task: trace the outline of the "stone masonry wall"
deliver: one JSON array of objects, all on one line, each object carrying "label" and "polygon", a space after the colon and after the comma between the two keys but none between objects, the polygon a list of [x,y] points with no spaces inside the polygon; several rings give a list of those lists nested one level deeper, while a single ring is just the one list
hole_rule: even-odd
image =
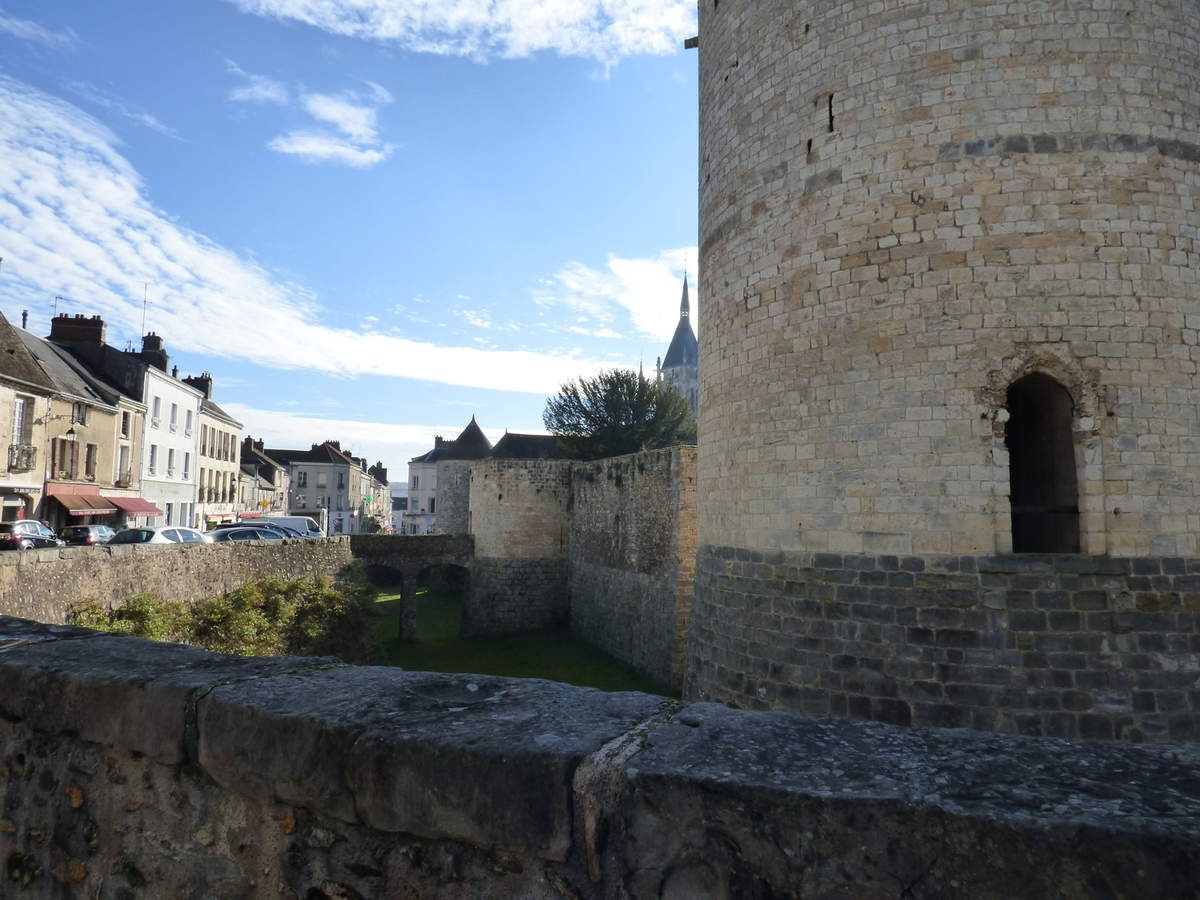
[{"label": "stone masonry wall", "polygon": [[695,447],[678,447],[574,465],[570,527],[570,624],[573,632],[663,685],[681,689],[687,626],[690,615],[696,550]]},{"label": "stone masonry wall", "polygon": [[701,542],[713,548],[908,555],[991,555],[1011,550],[1009,459],[1004,440],[1005,388],[1026,373],[1044,372],[1070,391],[1084,553],[1128,557],[1200,557],[1200,253],[1195,204],[1200,181],[1200,17],[1186,0],[877,0],[705,2],[700,8],[701,417],[700,436]]},{"label": "stone masonry wall", "polygon": [[139,545],[0,552],[0,613],[52,623],[64,623],[68,609],[76,603],[93,601],[108,605],[118,604],[140,592],[149,592],[167,600],[192,602],[230,590],[254,579],[269,577],[290,578],[306,575],[334,575],[352,561],[350,538],[336,537],[323,540],[176,545]]},{"label": "stone masonry wall", "polygon": [[469,502],[471,462],[467,461],[447,460],[437,462],[436,524],[439,533],[453,535],[464,535],[469,533],[470,527]]},{"label": "stone masonry wall", "polygon": [[0,844],[5,896],[172,897],[555,898],[840,896],[942,898],[1191,896],[1200,877],[1200,762],[1167,748],[1109,745],[828,721],[697,704],[683,708],[637,693],[606,693],[547,682],[346,667],[327,659],[241,659],[177,646],[3,619],[0,631]]},{"label": "stone masonry wall", "polygon": [[471,530],[475,543],[475,562],[463,612],[463,634],[476,636],[565,626],[570,615],[566,576],[571,462],[555,460],[485,460],[472,464],[469,500]]},{"label": "stone masonry wall", "polygon": [[1096,559],[1080,556],[941,557],[937,558],[809,554],[705,548],[700,553],[684,696],[760,709],[781,708],[816,715],[880,720],[897,724],[952,726],[1059,737],[1182,742],[1200,740],[1200,559]]}]

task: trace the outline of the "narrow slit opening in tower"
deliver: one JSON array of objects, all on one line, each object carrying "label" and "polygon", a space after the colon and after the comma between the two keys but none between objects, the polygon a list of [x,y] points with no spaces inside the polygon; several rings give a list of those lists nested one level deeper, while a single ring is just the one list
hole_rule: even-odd
[{"label": "narrow slit opening in tower", "polygon": [[835,129],[834,118],[834,98],[832,93],[828,97],[828,132],[833,133]]},{"label": "narrow slit opening in tower", "polygon": [[1078,553],[1080,549],[1078,486],[1072,425],[1074,406],[1070,393],[1054,379],[1041,373],[1033,373],[1008,386],[1007,405],[1010,417],[1004,433],[1010,462],[1010,490],[1013,550],[1018,553]]}]

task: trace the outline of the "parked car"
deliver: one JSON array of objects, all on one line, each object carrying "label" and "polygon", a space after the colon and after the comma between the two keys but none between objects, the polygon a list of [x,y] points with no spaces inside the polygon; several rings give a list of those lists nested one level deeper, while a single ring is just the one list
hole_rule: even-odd
[{"label": "parked car", "polygon": [[59,539],[44,523],[34,520],[19,520],[11,522],[0,523],[0,549],[15,550],[61,547],[65,546],[65,542]]},{"label": "parked car", "polygon": [[309,516],[271,516],[258,519],[256,524],[265,525],[279,525],[296,530],[304,537],[321,538],[325,537],[316,521]]},{"label": "parked car", "polygon": [[107,544],[116,533],[111,527],[104,525],[91,524],[83,525],[65,526],[59,530],[59,537],[69,545],[87,546]]},{"label": "parked car", "polygon": [[231,523],[224,523],[213,526],[206,533],[213,535],[219,532],[237,528],[265,528],[278,533],[283,537],[293,538],[307,536],[300,532],[287,526],[264,520],[255,519]]},{"label": "parked car", "polygon": [[211,539],[196,529],[179,526],[167,526],[158,528],[151,528],[147,527],[126,529],[119,532],[111,538],[108,545],[137,544],[201,543],[210,543]]},{"label": "parked car", "polygon": [[252,527],[241,527],[225,528],[211,532],[211,541],[216,542],[265,540],[271,541],[284,539],[284,535],[270,528],[256,526]]}]

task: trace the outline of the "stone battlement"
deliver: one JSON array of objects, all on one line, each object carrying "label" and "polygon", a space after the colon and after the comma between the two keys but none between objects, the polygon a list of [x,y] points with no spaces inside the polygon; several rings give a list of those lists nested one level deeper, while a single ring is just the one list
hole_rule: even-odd
[{"label": "stone battlement", "polygon": [[815,720],[786,714],[739,712],[708,703],[679,707],[640,693],[611,694],[542,681],[346,667],[330,659],[247,659],[12,619],[0,619],[1,854],[10,891],[120,896],[146,887],[169,896],[290,895],[294,896],[559,897],[813,895],[983,897],[1181,896],[1192,891],[1200,874],[1200,760],[1177,749],[1028,739],[1001,735]]}]

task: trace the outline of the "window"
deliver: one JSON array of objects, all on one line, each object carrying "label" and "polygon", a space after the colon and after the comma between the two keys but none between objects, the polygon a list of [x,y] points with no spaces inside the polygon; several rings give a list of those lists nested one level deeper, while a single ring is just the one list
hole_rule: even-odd
[{"label": "window", "polygon": [[193,432],[193,413],[190,409],[186,411],[185,426],[185,433],[187,436],[191,436]]},{"label": "window", "polygon": [[170,411],[169,428],[171,432],[177,431],[178,417],[178,406],[176,403],[172,403],[170,407]]},{"label": "window", "polygon": [[71,423],[86,426],[88,423],[89,415],[89,408],[85,403],[77,402],[72,405]]},{"label": "window", "polygon": [[337,486],[340,489],[344,489],[345,485],[345,473],[338,471]]},{"label": "window", "polygon": [[168,448],[167,465],[167,476],[174,476],[175,466],[176,450],[173,448]]},{"label": "window", "polygon": [[318,489],[322,489],[327,487],[327,473],[323,472],[317,472],[317,481],[316,485]]},{"label": "window", "polygon": [[208,456],[207,448],[208,432],[208,425],[201,425],[199,447],[201,456]]},{"label": "window", "polygon": [[130,437],[131,421],[131,414],[128,412],[122,412],[121,414],[120,437],[127,439]]},{"label": "window", "polygon": [[419,488],[419,476],[414,475],[412,478],[411,489],[415,491]]},{"label": "window", "polygon": [[152,427],[159,427],[161,416],[161,398],[157,396],[153,398],[152,407],[152,416],[151,423]]},{"label": "window", "polygon": [[435,511],[435,497],[431,496],[429,499],[429,513],[434,515]]},{"label": "window", "polygon": [[11,435],[11,445],[29,445],[32,441],[33,397],[16,396],[15,401]]},{"label": "window", "polygon": [[96,476],[96,468],[98,453],[98,445],[93,443],[86,444],[85,453],[84,474],[86,479],[95,481]]},{"label": "window", "polygon": [[1033,373],[1008,386],[1007,405],[1010,417],[1005,429],[1005,441],[1009,453],[1011,509],[1014,553],[1078,553],[1080,549],[1078,489],[1072,426],[1074,406],[1070,393],[1054,379],[1041,373]]},{"label": "window", "polygon": [[116,475],[116,481],[123,486],[128,486],[131,479],[130,454],[130,448],[127,446],[120,446],[118,456],[118,467]]},{"label": "window", "polygon": [[190,468],[190,453],[185,451],[184,456],[182,478],[186,480],[189,478]]},{"label": "window", "polygon": [[[173,517],[173,503],[165,503],[165,514],[166,524],[169,525],[174,524]],[[164,536],[169,540],[174,541],[173,532],[164,532]]]},{"label": "window", "polygon": [[56,438],[53,445],[53,478],[72,480],[78,478],[78,445],[73,441],[62,438]]},{"label": "window", "polygon": [[307,476],[308,474],[306,470],[299,470],[297,473],[297,487],[302,488],[307,488]]},{"label": "window", "polygon": [[149,453],[148,474],[152,475],[156,474],[158,457],[158,446],[151,444]]}]

